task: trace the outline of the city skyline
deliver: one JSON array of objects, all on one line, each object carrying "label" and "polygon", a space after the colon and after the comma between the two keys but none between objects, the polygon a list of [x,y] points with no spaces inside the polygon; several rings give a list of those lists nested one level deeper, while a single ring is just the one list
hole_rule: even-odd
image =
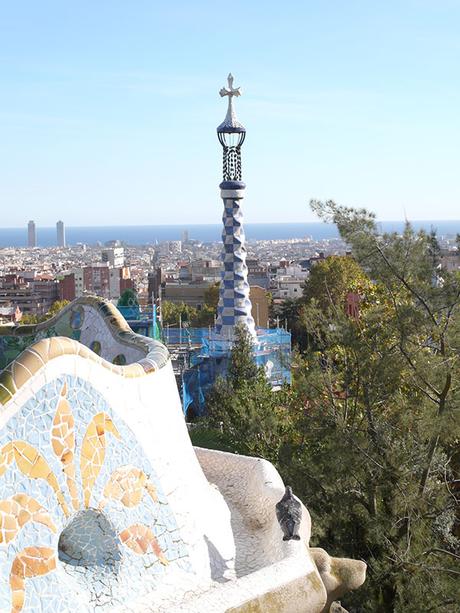
[{"label": "city skyline", "polygon": [[[65,244],[69,247],[81,244],[95,245],[118,240],[128,245],[146,245],[166,241],[190,240],[207,243],[221,240],[221,223],[203,224],[187,224],[183,224],[102,226],[65,226]],[[335,225],[315,221],[298,223],[245,223],[246,235],[249,240],[262,240],[271,241],[292,239],[296,240],[309,237],[313,240],[338,237],[338,231]],[[414,230],[436,231],[439,238],[455,238],[456,234],[460,234],[460,220],[430,220],[426,221],[410,220]],[[17,228],[0,228],[0,248],[23,247],[28,243],[28,225]],[[38,225],[34,222],[37,247],[52,247],[58,244],[57,230],[56,226],[49,227]],[[378,232],[403,232],[405,221],[391,220],[377,224]]]},{"label": "city skyline", "polygon": [[222,114],[218,91],[229,70],[244,93],[238,114],[248,130],[243,173],[248,186],[245,222],[308,222],[316,219],[307,206],[310,198],[331,198],[345,205],[364,206],[376,212],[379,220],[418,219],[459,219],[460,188],[457,182],[460,85],[453,77],[460,57],[457,33],[460,9],[451,2],[434,5],[423,0],[408,0],[376,6],[363,1],[323,6],[294,2],[283,7],[274,2],[232,3],[237,22],[232,45],[221,33],[221,24],[228,11],[209,2],[179,3],[168,7],[140,1],[134,10],[121,1],[98,7],[84,0],[75,7],[57,6],[50,1],[6,6],[3,11],[4,30],[0,44],[0,128],[2,132],[0,201],[6,206],[5,227],[20,227],[40,211],[43,227],[52,226],[66,208],[66,225],[105,225],[108,217],[112,225],[218,223],[222,212],[218,190],[220,159],[214,132]]}]

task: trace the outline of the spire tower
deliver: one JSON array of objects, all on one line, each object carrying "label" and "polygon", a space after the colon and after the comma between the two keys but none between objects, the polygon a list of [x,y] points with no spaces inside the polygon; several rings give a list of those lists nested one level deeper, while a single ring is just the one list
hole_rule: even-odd
[{"label": "spire tower", "polygon": [[250,290],[247,278],[248,272],[246,261],[246,253],[241,202],[244,196],[245,183],[242,181],[241,148],[246,136],[246,130],[236,117],[233,98],[241,96],[241,88],[233,88],[234,77],[229,73],[228,80],[228,86],[221,89],[219,93],[221,97],[228,96],[228,107],[225,119],[217,128],[218,139],[223,149],[223,180],[220,185],[221,195],[224,205],[222,238],[223,242],[221,282],[217,314],[216,333],[222,338],[231,340],[234,335],[234,327],[239,324],[244,324],[247,328],[251,335],[255,336],[255,324],[251,312],[252,307],[249,295]]}]

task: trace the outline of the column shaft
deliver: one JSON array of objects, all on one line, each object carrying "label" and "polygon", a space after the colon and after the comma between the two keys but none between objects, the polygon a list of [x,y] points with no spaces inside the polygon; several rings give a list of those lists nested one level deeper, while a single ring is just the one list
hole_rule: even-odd
[{"label": "column shaft", "polygon": [[250,289],[248,282],[248,272],[246,261],[245,237],[242,222],[243,215],[240,206],[243,195],[243,189],[222,189],[221,194],[224,204],[222,240],[223,240],[223,251],[222,255],[223,267],[221,275],[221,282],[217,314],[216,333],[224,339],[232,339],[234,335],[234,329],[237,324],[245,324],[251,334],[255,336],[255,324],[251,312],[252,308],[249,295]]}]

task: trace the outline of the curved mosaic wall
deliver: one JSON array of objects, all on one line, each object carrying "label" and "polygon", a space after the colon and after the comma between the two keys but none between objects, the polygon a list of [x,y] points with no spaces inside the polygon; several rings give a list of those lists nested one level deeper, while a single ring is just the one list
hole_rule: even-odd
[{"label": "curved mosaic wall", "polygon": [[157,341],[133,333],[119,312],[109,301],[93,296],[87,296],[76,300],[67,306],[54,317],[40,324],[34,325],[0,326],[0,370],[6,367],[34,342],[44,339],[60,336],[79,341],[105,360],[119,365],[130,364],[140,360],[150,354],[156,366],[161,368],[168,360],[168,353],[165,347]]},{"label": "curved mosaic wall", "polygon": [[11,399],[15,392],[50,359],[66,354],[79,355],[97,362],[125,377],[136,377],[162,368],[168,361],[169,355],[165,346],[157,341],[133,333],[122,316],[112,304],[100,298],[90,296],[78,299],[67,306],[53,318],[35,326],[0,326],[0,370],[0,405]]},{"label": "curved mosaic wall", "polygon": [[155,583],[170,565],[187,572],[190,567],[188,553],[158,479],[140,444],[125,423],[115,415],[102,396],[86,381],[66,374],[45,385],[9,419],[0,434],[0,610],[15,612],[60,611],[77,611],[109,610],[125,601],[134,593],[138,595],[153,590]]},{"label": "curved mosaic wall", "polygon": [[[259,460],[215,452],[199,452],[202,468],[191,445],[168,352],[161,343],[134,334],[115,308],[101,299],[87,297],[68,305],[59,315],[39,326],[0,327],[1,358],[7,366],[0,374],[0,602],[0,610],[10,613],[133,612],[142,610],[192,613],[261,610],[279,593],[279,613],[293,612],[292,597],[296,613],[318,613],[324,610],[326,591],[308,552],[309,518],[303,520],[304,541],[295,552],[283,540],[274,509],[285,488],[275,468]],[[262,464],[271,468],[259,474],[255,467]]]}]

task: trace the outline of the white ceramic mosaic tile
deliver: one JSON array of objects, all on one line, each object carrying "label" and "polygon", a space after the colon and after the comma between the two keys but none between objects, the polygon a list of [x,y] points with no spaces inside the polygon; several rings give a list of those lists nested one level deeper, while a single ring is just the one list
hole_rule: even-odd
[{"label": "white ceramic mosaic tile", "polygon": [[[302,541],[285,543],[276,518],[275,507],[285,488],[275,468],[267,461],[192,447],[184,419],[173,371],[165,348],[158,343],[133,335],[110,304],[88,297],[70,304],[48,327],[40,325],[30,339],[44,337],[20,355],[15,352],[24,348],[14,335],[4,346],[18,358],[0,373],[0,611],[13,613],[124,612],[240,613],[270,608],[280,613],[321,613],[326,603],[327,593],[309,550],[310,518],[305,507],[300,532]],[[327,554],[314,554],[322,560],[324,582],[333,584]],[[360,565],[351,588],[358,587],[365,574]]]}]

